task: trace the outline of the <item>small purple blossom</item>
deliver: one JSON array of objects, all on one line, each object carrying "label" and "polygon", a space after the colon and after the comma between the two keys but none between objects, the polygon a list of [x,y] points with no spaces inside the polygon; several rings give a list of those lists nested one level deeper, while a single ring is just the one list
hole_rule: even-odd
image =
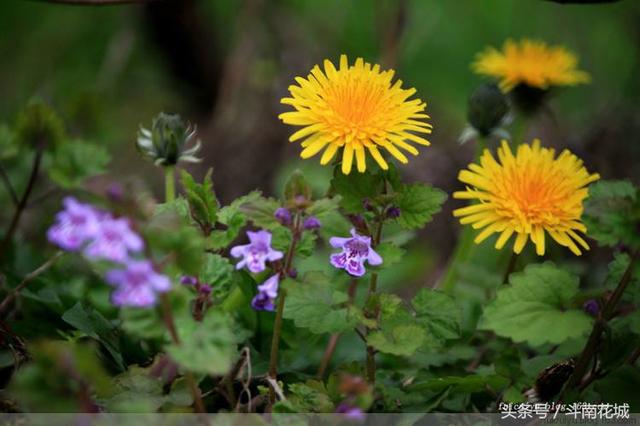
[{"label": "small purple blossom", "polygon": [[271,244],[272,234],[264,229],[257,232],[248,231],[247,235],[250,241],[250,244],[236,246],[232,248],[230,252],[233,257],[238,258],[242,258],[236,265],[236,269],[240,269],[246,266],[250,272],[257,273],[264,271],[266,268],[265,261],[273,261],[281,259],[284,254],[280,251],[272,249]]},{"label": "small purple blossom", "polygon": [[108,283],[116,288],[111,297],[112,303],[117,306],[149,307],[154,305],[157,300],[157,294],[165,292],[169,290],[171,286],[169,278],[164,275],[156,273],[151,262],[146,260],[140,261],[130,261],[125,265],[125,269],[113,269],[106,272],[105,279]]},{"label": "small purple blossom", "polygon": [[56,222],[47,230],[47,238],[52,243],[67,251],[75,251],[80,249],[97,234],[100,226],[99,219],[100,213],[93,206],[78,202],[74,197],[66,197],[63,201],[64,209],[56,214]]},{"label": "small purple blossom", "polygon": [[275,210],[274,217],[283,225],[290,225],[292,221],[292,218],[290,210],[286,208],[282,207],[279,208]]},{"label": "small purple blossom", "polygon": [[594,299],[588,299],[583,305],[583,310],[587,313],[594,317],[598,315],[600,308],[598,301]]},{"label": "small purple blossom", "polygon": [[400,208],[393,206],[389,208],[386,213],[388,218],[397,218],[401,215],[401,211]]},{"label": "small purple blossom", "polygon": [[194,276],[184,275],[180,278],[180,283],[187,286],[195,286],[199,282],[198,278]]},{"label": "small purple blossom", "polygon": [[355,421],[361,421],[365,419],[365,414],[361,408],[345,403],[340,403],[336,408],[336,413],[343,414],[345,418]]},{"label": "small purple blossom", "polygon": [[106,194],[108,198],[112,201],[117,202],[122,201],[124,197],[124,191],[122,186],[118,183],[114,182],[109,185],[106,190]]},{"label": "small purple blossom", "polygon": [[335,248],[341,248],[343,252],[330,255],[330,263],[335,267],[341,269],[345,269],[350,275],[358,277],[364,275],[366,271],[364,265],[365,261],[373,266],[382,264],[383,260],[371,247],[371,237],[358,235],[354,228],[351,231],[352,238],[331,237],[330,242],[331,246]]},{"label": "small purple blossom", "polygon": [[319,229],[321,226],[321,222],[314,216],[309,216],[304,220],[303,224],[303,228],[307,230],[312,230]]},{"label": "small purple blossom", "polygon": [[136,253],[141,251],[144,247],[144,243],[141,237],[135,232],[131,228],[129,220],[125,218],[112,218],[106,212],[102,219],[98,230],[93,239],[85,249],[84,254],[89,258],[94,260],[101,259],[123,263],[129,259],[129,253]]},{"label": "small purple blossom", "polygon": [[279,274],[275,274],[268,279],[262,284],[258,286],[258,294],[252,299],[251,306],[256,310],[275,311],[275,300],[278,296],[279,278]]},{"label": "small purple blossom", "polygon": [[202,284],[199,288],[199,292],[204,295],[208,295],[211,294],[212,290],[212,287],[208,284]]}]

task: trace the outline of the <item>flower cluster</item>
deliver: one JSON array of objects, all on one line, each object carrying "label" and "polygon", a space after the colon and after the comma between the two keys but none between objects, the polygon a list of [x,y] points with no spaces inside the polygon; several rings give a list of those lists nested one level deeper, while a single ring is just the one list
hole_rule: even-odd
[{"label": "flower cluster", "polygon": [[74,197],[68,197],[63,200],[64,209],[56,214],[56,221],[47,231],[48,240],[65,251],[80,252],[91,261],[108,261],[119,265],[106,273],[105,281],[116,288],[112,294],[112,303],[118,306],[148,307],[156,303],[158,293],[167,292],[170,288],[170,281],[166,276],[156,273],[150,260],[141,260],[141,254],[144,248],[144,241],[131,227],[130,221],[126,218],[116,217],[91,205],[79,202]]},{"label": "flower cluster", "polygon": [[[283,253],[271,247],[272,234],[269,231],[261,230],[256,232],[248,231],[249,244],[235,246],[230,250],[231,255],[236,258],[240,258],[240,260],[236,265],[236,269],[241,269],[246,267],[251,273],[260,273],[266,270],[266,262],[273,262],[283,258]],[[251,304],[254,309],[259,310],[274,311],[275,307],[274,302],[278,295],[279,279],[279,274],[277,273],[258,286],[258,293],[253,299]],[[280,215],[284,220],[288,217],[281,210]],[[290,214],[288,219],[290,222]]]}]

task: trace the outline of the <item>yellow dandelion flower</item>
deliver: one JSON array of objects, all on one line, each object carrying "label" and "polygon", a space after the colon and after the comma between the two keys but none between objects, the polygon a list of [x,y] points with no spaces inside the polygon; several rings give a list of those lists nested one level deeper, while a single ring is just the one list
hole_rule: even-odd
[{"label": "yellow dandelion flower", "polygon": [[566,149],[555,159],[555,150],[541,147],[537,138],[532,145],[520,144],[514,156],[507,142],[503,141],[496,160],[488,149],[484,151],[479,164],[470,164],[468,169],[460,171],[458,179],[469,186],[465,191],[454,192],[453,198],[479,200],[477,204],[455,210],[453,215],[460,218],[461,224],[471,224],[474,229],[482,229],[475,239],[475,243],[480,243],[495,232],[500,234],[495,245],[496,249],[501,249],[512,235],[516,235],[513,251],[519,254],[530,237],[535,246],[537,255],[545,255],[545,231],[559,244],[568,248],[576,255],[581,255],[581,248],[588,251],[589,246],[578,233],[586,233],[586,227],[581,221],[584,200],[588,195],[588,184],[599,179],[599,174],[589,174],[581,160]]},{"label": "yellow dandelion flower", "polygon": [[471,66],[476,73],[498,78],[502,90],[506,92],[521,84],[540,89],[546,89],[553,86],[573,85],[590,82],[590,76],[585,72],[577,69],[577,57],[571,52],[562,46],[548,46],[543,42],[524,39],[518,43],[512,40],[507,40],[504,44],[502,52],[490,46],[483,52],[477,55],[476,61]]},{"label": "yellow dandelion flower", "polygon": [[309,158],[324,150],[320,162],[323,166],[332,160],[342,147],[342,172],[349,175],[355,155],[358,172],[366,171],[366,155],[367,151],[382,169],[388,169],[388,165],[380,150],[382,147],[403,164],[409,161],[400,149],[417,156],[418,150],[409,141],[423,146],[431,143],[418,134],[430,134],[432,126],[423,120],[430,118],[424,111],[427,105],[419,99],[407,100],[416,93],[415,89],[401,89],[402,81],[398,80],[393,83],[394,70],[381,71],[379,65],[372,65],[359,58],[350,67],[346,55],[341,55],[338,70],[329,59],[324,61],[324,73],[317,64],[306,78],[296,77],[297,85],[288,86],[291,97],[282,98],[281,102],[292,106],[296,110],[283,113],[278,116],[284,123],[303,127],[288,138],[290,142],[302,140],[301,158]]}]

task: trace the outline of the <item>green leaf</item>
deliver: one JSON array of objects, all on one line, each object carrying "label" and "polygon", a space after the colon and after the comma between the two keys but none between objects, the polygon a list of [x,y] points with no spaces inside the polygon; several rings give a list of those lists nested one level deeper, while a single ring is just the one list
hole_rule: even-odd
[{"label": "green leaf", "polygon": [[640,222],[640,199],[637,195],[638,190],[628,181],[608,181],[604,180],[592,184],[589,189],[590,195],[585,204],[585,209],[583,220],[588,230],[588,235],[604,245],[615,246],[621,243],[636,249],[640,247],[640,235],[637,231],[637,227]]},{"label": "green leaf", "polygon": [[192,218],[196,221],[204,231],[209,232],[217,221],[217,213],[220,207],[213,188],[213,182],[211,177],[213,169],[209,169],[203,180],[202,184],[196,183],[192,176],[186,171],[182,171],[181,175],[181,179],[184,189]]},{"label": "green leaf", "polygon": [[299,204],[298,198],[301,198],[307,202],[311,199],[312,191],[310,186],[301,170],[296,169],[286,181],[284,189],[284,198],[290,206],[294,206]]},{"label": "green leaf", "polygon": [[88,306],[84,306],[78,301],[73,307],[68,310],[62,315],[62,319],[66,322],[87,335],[99,341],[107,350],[120,369],[124,370],[123,358],[120,352],[119,336],[116,327],[97,311],[93,308]]},{"label": "green leaf", "polygon": [[528,266],[524,272],[510,275],[511,285],[498,290],[496,299],[487,307],[481,320],[481,329],[493,330],[497,335],[510,338],[516,342],[526,342],[533,346],[538,346],[546,343],[559,344],[568,339],[586,334],[591,328],[593,319],[580,309],[573,306],[572,301],[578,294],[578,278],[566,271],[558,268],[548,261],[547,263]]},{"label": "green leaf", "polygon": [[366,199],[371,199],[377,196],[382,192],[383,184],[383,178],[381,174],[373,174],[368,171],[364,173],[352,173],[348,175],[344,175],[339,168],[336,168],[331,182],[331,186],[336,193],[341,196],[340,205],[349,213],[359,213],[364,211],[363,202]]},{"label": "green leaf", "polygon": [[202,254],[205,250],[205,242],[203,237],[199,231],[188,223],[178,212],[167,209],[156,214],[144,230],[144,233],[150,246],[155,252],[159,252],[158,257],[171,255],[182,272],[189,275],[198,275],[201,267],[203,258]]},{"label": "green leaf", "polygon": [[[606,287],[613,291],[618,285],[629,266],[630,260],[630,256],[626,253],[616,252],[614,255],[614,260],[608,264],[608,274],[606,282]],[[640,264],[636,261],[632,273],[631,280],[627,286],[626,291],[623,293],[622,300],[636,304],[640,304]]]},{"label": "green leaf", "polygon": [[242,211],[243,206],[249,204],[254,201],[261,198],[260,191],[254,191],[235,200],[229,205],[222,208],[218,211],[218,223],[223,225],[224,230],[214,230],[211,234],[208,240],[208,248],[215,250],[222,249],[228,246],[238,235],[240,231],[245,225],[247,221],[247,217]]},{"label": "green leaf", "polygon": [[231,286],[233,279],[233,274],[234,268],[231,264],[228,259],[216,254],[206,253],[205,258],[200,277],[201,282],[211,284],[213,292],[216,297],[222,297],[227,294]]},{"label": "green leaf", "polygon": [[630,407],[630,412],[638,412],[640,409],[640,394],[638,390],[640,387],[640,368],[633,365],[623,365],[612,372],[602,379],[595,382],[594,386],[595,390],[599,393],[606,402],[613,404],[615,403],[620,404],[628,403]]},{"label": "green leaf", "polygon": [[209,374],[218,375],[226,373],[230,367],[236,352],[236,338],[231,317],[220,312],[209,310],[201,323],[188,316],[176,319],[176,326],[180,341],[179,345],[171,344],[166,349],[169,356],[186,370],[201,374]]},{"label": "green leaf", "polygon": [[287,297],[283,318],[292,319],[297,327],[305,328],[316,334],[327,333],[337,333],[353,329],[360,319],[360,313],[356,308],[347,306],[348,295],[340,288],[341,284],[319,272],[307,272],[301,281],[295,281],[288,279],[280,284],[287,290]]},{"label": "green leaf", "polygon": [[412,300],[411,303],[416,312],[416,318],[418,322],[425,326],[434,339],[441,342],[451,339],[457,339],[460,335],[460,325],[462,318],[462,313],[460,308],[456,303],[453,297],[440,291],[428,289],[421,289]]},{"label": "green leaf", "polygon": [[280,203],[276,200],[272,198],[267,198],[260,196],[242,203],[239,210],[258,227],[271,230],[281,226],[281,225],[274,216],[275,211],[280,207]]},{"label": "green leaf", "polygon": [[375,250],[383,259],[383,263],[379,267],[380,269],[384,269],[388,268],[401,261],[405,253],[404,249],[390,242],[383,242],[376,247]]},{"label": "green leaf", "polygon": [[164,203],[160,203],[155,206],[153,216],[174,215],[185,220],[185,222],[190,219],[189,206],[188,202],[184,198],[180,197],[172,201]]},{"label": "green leaf", "polygon": [[440,211],[442,205],[447,198],[447,196],[445,192],[432,186],[420,183],[405,185],[404,189],[396,195],[395,203],[400,210],[400,215],[397,220],[402,227],[408,229],[417,229],[421,228],[427,223],[431,221],[433,215]]},{"label": "green leaf", "polygon": [[52,163],[48,169],[49,177],[56,183],[63,188],[68,189],[79,187],[87,178],[105,173],[105,169],[110,160],[109,154],[103,147],[78,140],[59,145],[52,154]]},{"label": "green leaf", "polygon": [[367,343],[380,351],[385,353],[402,356],[411,356],[425,341],[426,337],[424,328],[415,324],[405,324],[399,323],[393,324],[383,323],[382,329],[371,333],[367,338]]},{"label": "green leaf", "polygon": [[127,308],[122,308],[119,312],[120,318],[122,322],[121,328],[133,336],[144,339],[155,339],[164,336],[166,330],[157,310],[153,309]]},{"label": "green leaf", "polygon": [[295,383],[288,385],[288,392],[287,399],[295,409],[295,412],[305,412],[328,413],[333,412],[334,406],[325,387],[323,382],[315,380],[309,380],[304,383]]},{"label": "green leaf", "polygon": [[488,387],[494,390],[498,390],[504,387],[509,383],[508,379],[502,376],[493,374],[474,374],[466,376],[449,376],[433,378],[418,382],[407,388],[412,391],[438,391],[443,390],[449,387],[453,387],[452,391],[457,392],[472,393],[485,392]]}]

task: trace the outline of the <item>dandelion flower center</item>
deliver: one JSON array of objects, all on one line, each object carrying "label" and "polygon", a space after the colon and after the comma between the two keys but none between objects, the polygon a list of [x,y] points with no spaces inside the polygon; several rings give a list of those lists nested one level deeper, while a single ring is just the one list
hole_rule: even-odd
[{"label": "dandelion flower center", "polygon": [[368,152],[381,168],[388,169],[388,165],[379,148],[383,148],[402,163],[409,161],[400,149],[417,156],[418,150],[408,142],[429,146],[429,141],[418,135],[431,133],[431,125],[422,120],[430,118],[423,112],[427,105],[419,99],[408,100],[415,93],[415,89],[403,89],[401,80],[392,83],[394,70],[381,71],[379,65],[372,65],[359,58],[350,67],[346,56],[342,54],[338,70],[329,59],[324,61],[324,71],[317,65],[306,78],[296,77],[297,84],[289,87],[291,97],[283,98],[280,102],[293,106],[295,111],[281,113],[280,118],[284,123],[303,127],[289,138],[290,142],[302,140],[301,158],[309,158],[324,150],[320,161],[324,166],[334,158],[338,150],[342,148],[342,171],[346,174],[350,173],[355,155],[358,172],[366,171],[366,153]]},{"label": "dandelion flower center", "polygon": [[561,245],[567,247],[577,255],[581,254],[580,246],[586,250],[589,246],[577,232],[586,233],[586,228],[580,220],[583,210],[583,201],[588,195],[587,185],[600,178],[598,174],[589,174],[580,159],[565,149],[556,159],[554,149],[541,148],[539,140],[534,140],[533,145],[521,144],[514,155],[505,140],[499,149],[497,161],[488,150],[484,151],[479,164],[471,164],[468,169],[460,172],[458,180],[469,185],[467,190],[454,193],[454,198],[478,200],[477,204],[455,210],[453,215],[460,218],[461,224],[471,224],[474,229],[482,229],[475,241],[480,243],[494,233],[500,233],[495,246],[500,250],[515,233],[514,252],[519,253],[530,237],[535,246],[537,254],[542,256],[545,251],[545,232]]},{"label": "dandelion flower center", "polygon": [[521,84],[531,87],[545,90],[552,86],[574,85],[589,82],[590,78],[586,72],[577,69],[577,57],[571,52],[562,46],[549,46],[542,42],[525,39],[518,43],[512,40],[507,40],[504,45],[502,51],[489,47],[478,55],[472,67],[476,73],[494,77],[499,79],[501,89],[506,92]]}]

